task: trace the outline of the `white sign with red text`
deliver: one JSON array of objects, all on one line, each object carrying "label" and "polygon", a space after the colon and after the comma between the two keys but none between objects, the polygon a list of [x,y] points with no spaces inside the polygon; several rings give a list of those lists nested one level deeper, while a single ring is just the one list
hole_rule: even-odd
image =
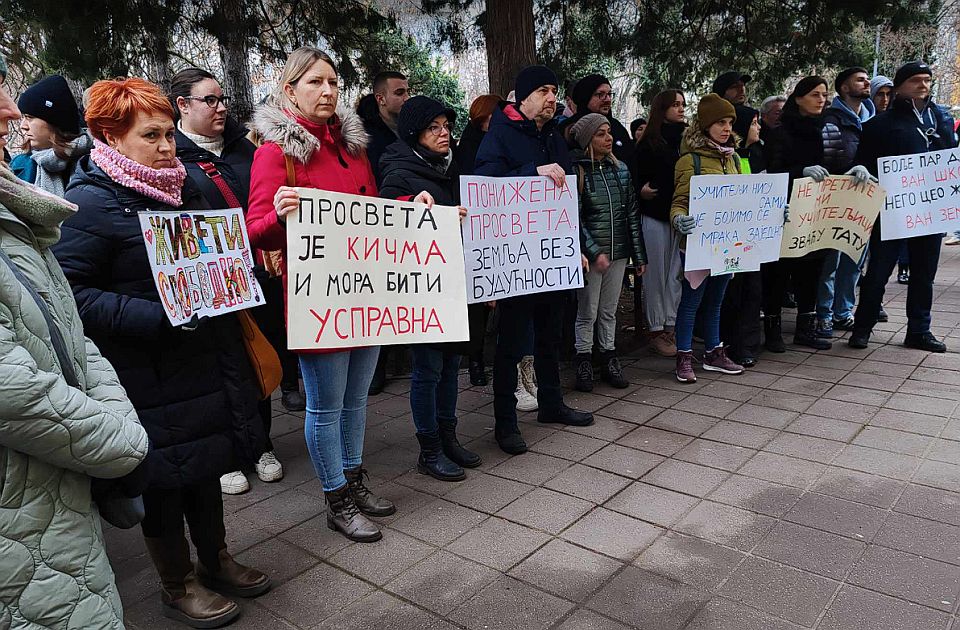
[{"label": "white sign with red text", "polygon": [[880,184],[886,191],[885,203],[880,213],[881,233],[882,240],[892,240],[954,231],[960,228],[960,149],[947,149],[928,153],[878,158],[878,172]]}]

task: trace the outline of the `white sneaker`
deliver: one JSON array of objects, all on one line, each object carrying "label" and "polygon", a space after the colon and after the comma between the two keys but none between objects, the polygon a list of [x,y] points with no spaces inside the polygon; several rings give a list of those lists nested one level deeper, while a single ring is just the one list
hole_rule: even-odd
[{"label": "white sneaker", "polygon": [[255,465],[256,472],[260,480],[267,483],[278,481],[283,478],[283,471],[282,466],[272,451],[263,453],[258,461]]},{"label": "white sneaker", "polygon": [[525,356],[520,363],[520,381],[525,389],[529,392],[532,397],[536,400],[538,392],[536,376],[534,365],[534,358],[531,356]]},{"label": "white sneaker", "polygon": [[222,493],[232,495],[242,494],[250,489],[249,484],[243,472],[239,471],[234,471],[221,476],[220,481]]},{"label": "white sneaker", "polygon": [[538,408],[537,398],[528,391],[524,385],[519,366],[518,367],[518,385],[515,394],[517,401],[516,409],[520,412],[536,411]]},{"label": "white sneaker", "polygon": [[944,243],[946,245],[956,245],[960,244],[960,238],[955,234],[953,234],[947,238]]}]

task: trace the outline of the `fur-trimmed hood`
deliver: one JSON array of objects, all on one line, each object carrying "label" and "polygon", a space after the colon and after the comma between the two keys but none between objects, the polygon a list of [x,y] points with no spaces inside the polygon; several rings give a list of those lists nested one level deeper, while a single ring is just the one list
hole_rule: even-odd
[{"label": "fur-trimmed hood", "polygon": [[[680,154],[695,152],[705,155],[719,156],[719,152],[711,143],[705,132],[701,128],[696,114],[683,132],[681,141]],[[735,147],[739,146],[740,138],[736,133],[732,132],[730,137],[726,146]]]},{"label": "fur-trimmed hood", "polygon": [[[325,138],[319,137],[298,120],[290,113],[274,105],[266,104],[257,108],[253,118],[253,126],[262,137],[263,142],[272,142],[278,145],[284,153],[300,163],[306,164]],[[327,125],[323,125],[327,130],[328,140],[335,142],[341,141],[349,154],[359,156],[366,148],[369,138],[365,130],[362,119],[354,112],[341,108],[336,112],[336,120]]]}]

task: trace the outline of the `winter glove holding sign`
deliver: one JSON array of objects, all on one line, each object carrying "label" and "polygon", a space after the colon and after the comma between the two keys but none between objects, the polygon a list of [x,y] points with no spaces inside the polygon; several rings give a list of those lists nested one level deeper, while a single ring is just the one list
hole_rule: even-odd
[{"label": "winter glove holding sign", "polygon": [[877,183],[878,179],[871,175],[867,168],[862,165],[855,165],[844,174],[853,177],[857,185],[864,185],[868,183]]},{"label": "winter glove holding sign", "polygon": [[676,231],[683,235],[687,235],[691,233],[696,225],[696,219],[688,215],[679,214],[673,218],[673,226]]},{"label": "winter glove holding sign", "polygon": [[816,182],[822,182],[825,178],[829,176],[829,171],[821,165],[812,165],[804,168],[802,172],[804,177],[811,177]]}]

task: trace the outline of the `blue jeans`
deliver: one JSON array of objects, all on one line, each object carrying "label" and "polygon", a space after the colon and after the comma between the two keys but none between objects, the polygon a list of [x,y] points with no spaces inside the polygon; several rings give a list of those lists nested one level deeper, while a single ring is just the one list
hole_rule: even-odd
[{"label": "blue jeans", "polygon": [[412,357],[412,374],[410,398],[413,420],[418,434],[436,434],[440,423],[456,423],[456,406],[458,394],[458,374],[461,358],[459,354],[447,353],[435,346],[425,344],[410,346]]},{"label": "blue jeans", "polygon": [[325,491],[337,490],[347,484],[343,470],[357,468],[362,462],[368,390],[375,370],[380,349],[379,345],[326,354],[300,354],[299,358],[306,397],[305,436],[308,450],[317,475]]},{"label": "blue jeans", "polygon": [[698,310],[702,308],[702,318],[705,349],[712,350],[720,345],[720,313],[726,288],[732,276],[727,275],[709,276],[703,280],[697,289],[693,289],[685,277],[683,281],[681,297],[677,313],[675,333],[677,341],[677,349],[681,351],[691,351],[693,332]]},{"label": "blue jeans", "polygon": [[852,317],[856,296],[856,285],[860,275],[860,263],[852,260],[846,254],[833,250],[824,260],[818,287],[816,316],[821,320],[844,319]]}]

